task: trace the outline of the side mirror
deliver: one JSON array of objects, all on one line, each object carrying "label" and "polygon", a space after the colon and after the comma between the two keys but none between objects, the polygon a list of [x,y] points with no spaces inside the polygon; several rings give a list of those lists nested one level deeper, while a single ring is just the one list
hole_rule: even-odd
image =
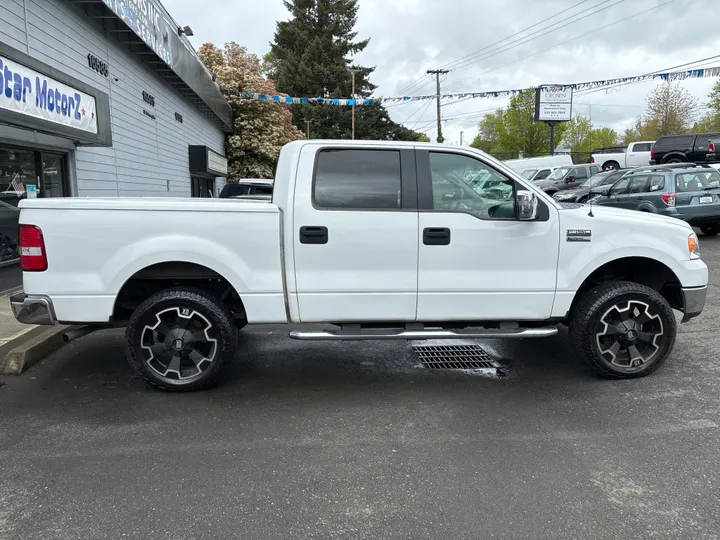
[{"label": "side mirror", "polygon": [[611,191],[611,187],[606,187],[599,192],[600,195],[605,196],[609,196]]},{"label": "side mirror", "polygon": [[515,196],[516,204],[518,211],[518,219],[521,220],[527,221],[536,219],[538,203],[536,195],[532,191],[526,190],[518,190]]},{"label": "side mirror", "polygon": [[566,178],[565,183],[568,183],[575,182],[575,178],[574,176],[570,176]]}]

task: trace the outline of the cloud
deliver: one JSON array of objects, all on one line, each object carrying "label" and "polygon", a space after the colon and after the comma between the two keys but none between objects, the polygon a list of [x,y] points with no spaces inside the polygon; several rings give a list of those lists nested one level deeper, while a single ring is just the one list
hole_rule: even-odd
[{"label": "cloud", "polygon": [[[578,82],[644,74],[720,54],[720,39],[716,18],[708,15],[708,3],[689,0],[587,0],[579,4],[579,0],[443,0],[359,0],[358,38],[371,38],[368,48],[357,57],[358,63],[377,67],[372,79],[377,86],[376,95],[396,96],[402,91],[411,95],[434,94],[434,80],[425,74],[426,70],[449,64],[452,69],[442,83],[443,93],[521,88],[540,84]],[[233,39],[259,55],[267,53],[277,22],[289,16],[281,0],[239,4],[236,0],[204,0],[200,11],[196,0],[162,0],[166,8],[180,24],[191,24],[195,34],[192,42],[197,46],[208,40],[220,45]],[[575,113],[592,114],[593,124],[625,129],[643,110],[645,98],[657,83],[649,82],[625,86],[608,93],[602,91],[576,96]],[[508,99],[478,99],[443,106],[444,134],[449,141],[458,142],[461,130],[470,141],[483,112],[505,106]],[[393,119],[434,134],[435,103],[421,102],[389,107]],[[700,102],[704,102],[714,80],[689,80],[682,83]],[[719,58],[703,65],[720,65]]]}]

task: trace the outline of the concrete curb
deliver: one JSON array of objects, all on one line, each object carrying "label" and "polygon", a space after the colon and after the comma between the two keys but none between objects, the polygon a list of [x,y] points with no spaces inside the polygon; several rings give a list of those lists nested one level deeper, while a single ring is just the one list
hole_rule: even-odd
[{"label": "concrete curb", "polygon": [[[21,336],[18,340],[22,342],[9,350],[4,358],[0,358],[0,374],[5,375],[19,375],[26,371],[35,364],[60,348],[64,343],[62,335],[68,331],[83,328],[82,326],[74,326],[56,325],[43,330],[40,334],[23,341]],[[6,345],[12,346],[12,342]]]}]

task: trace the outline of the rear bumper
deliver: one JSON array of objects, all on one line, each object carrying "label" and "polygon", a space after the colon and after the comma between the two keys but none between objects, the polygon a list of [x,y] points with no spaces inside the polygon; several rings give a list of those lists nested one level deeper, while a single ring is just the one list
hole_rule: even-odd
[{"label": "rear bumper", "polygon": [[690,288],[682,288],[684,308],[683,310],[684,314],[682,322],[686,322],[702,313],[706,301],[707,291],[707,286],[702,287]]},{"label": "rear bumper", "polygon": [[15,318],[22,323],[38,325],[55,325],[57,321],[52,301],[47,297],[43,296],[27,295],[23,293],[11,296],[10,301]]}]

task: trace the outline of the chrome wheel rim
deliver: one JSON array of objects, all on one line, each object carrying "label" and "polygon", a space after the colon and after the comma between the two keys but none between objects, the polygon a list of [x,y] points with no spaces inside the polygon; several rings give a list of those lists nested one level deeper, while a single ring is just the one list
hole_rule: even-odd
[{"label": "chrome wheel rim", "polygon": [[144,326],[141,337],[141,346],[146,366],[158,376],[171,383],[188,383],[201,377],[212,364],[217,354],[218,342],[211,334],[213,326],[207,318],[196,310],[184,307],[171,307],[155,313],[155,319],[151,324]]},{"label": "chrome wheel rim", "polygon": [[662,319],[659,314],[653,314],[650,304],[637,300],[629,300],[612,305],[599,319],[595,339],[598,350],[603,359],[613,365],[623,369],[634,370],[641,368],[656,359],[666,340],[665,328]]}]

